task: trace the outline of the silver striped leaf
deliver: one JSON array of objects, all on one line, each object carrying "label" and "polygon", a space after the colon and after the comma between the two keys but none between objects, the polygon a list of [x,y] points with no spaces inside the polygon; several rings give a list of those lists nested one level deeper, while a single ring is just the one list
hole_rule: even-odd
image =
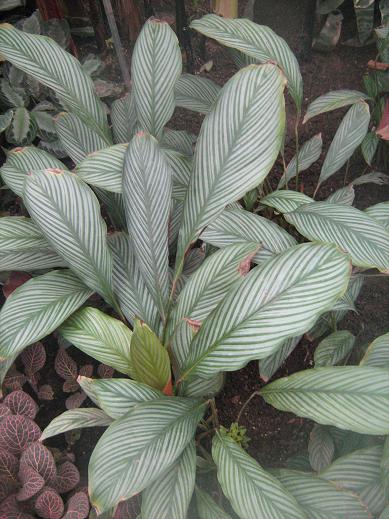
[{"label": "silver striped leaf", "polygon": [[194,442],[190,442],[183,452],[173,465],[142,493],[142,500],[141,513],[142,519],[186,519],[189,505],[193,492],[195,484],[196,468],[196,450]]},{"label": "silver striped leaf", "polygon": [[382,367],[389,368],[389,333],[387,333],[378,337],[370,344],[363,357],[359,365],[365,366]]},{"label": "silver striped leaf", "polygon": [[281,366],[283,363],[295,349],[300,341],[303,335],[298,335],[300,336],[290,338],[285,340],[279,348],[272,354],[259,361],[259,371],[261,379],[265,382],[267,382]]},{"label": "silver striped leaf", "polygon": [[165,127],[161,141],[161,147],[177,151],[178,152],[190,157],[193,155],[193,146],[196,141],[196,137],[194,134],[190,134],[185,131],[181,130],[172,130]]},{"label": "silver striped leaf", "polygon": [[27,346],[40,340],[51,333],[86,301],[93,294],[69,269],[51,272],[31,279],[16,289],[7,299],[2,307],[0,314],[0,358],[7,358],[20,352]]},{"label": "silver striped leaf", "polygon": [[196,376],[191,379],[180,384],[178,388],[178,395],[183,396],[194,398],[203,398],[207,399],[214,398],[222,390],[225,383],[226,378],[224,373],[218,373],[210,378],[204,378]]},{"label": "silver striped leaf", "polygon": [[113,419],[100,409],[92,408],[78,408],[76,409],[68,410],[53,419],[50,423],[44,430],[39,440],[43,441],[48,438],[76,429],[79,429],[87,427],[105,427],[110,425],[113,421]]},{"label": "silver striped leaf", "polygon": [[113,134],[115,143],[128,143],[134,135],[137,121],[136,118],[134,98],[132,93],[127,93],[124,97],[115,100],[111,106],[111,117]]},{"label": "silver striped leaf", "polygon": [[159,310],[162,320],[166,318],[165,312],[169,294],[169,269],[168,230],[171,202],[171,170],[156,140],[151,136],[140,131],[133,139],[127,149],[125,157],[123,183],[123,191],[128,229],[134,254],[145,283]]},{"label": "silver striped leaf", "polygon": [[367,164],[371,166],[379,143],[379,139],[377,135],[374,131],[370,131],[365,137],[361,144],[361,151],[364,158]]},{"label": "silver striped leaf", "polygon": [[285,80],[279,68],[271,64],[251,66],[241,70],[231,78],[223,88],[214,108],[205,118],[196,147],[193,169],[186,199],[182,226],[180,232],[178,252],[178,261],[182,258],[189,244],[196,240],[202,230],[220,214],[226,205],[239,199],[248,191],[264,180],[276,160],[282,142],[285,117],[285,107],[283,94]]},{"label": "silver striped leaf", "polygon": [[296,209],[302,205],[308,204],[314,201],[314,200],[303,193],[297,191],[289,190],[277,190],[261,199],[261,204],[274,208],[277,212],[282,213],[288,213]]},{"label": "silver striped leaf", "polygon": [[221,89],[220,86],[209,79],[201,76],[189,74],[182,74],[176,83],[175,88],[175,92],[176,106],[204,114],[209,113],[214,105]]},{"label": "silver striped leaf", "polygon": [[363,434],[381,435],[389,433],[389,372],[388,368],[349,366],[342,367],[336,366],[310,369],[296,373],[286,378],[280,379],[266,386],[261,390],[261,394],[267,403],[281,410],[295,413],[299,416],[309,418],[323,425],[331,425]]},{"label": "silver striped leaf", "polygon": [[322,151],[322,139],[321,132],[304,143],[301,147],[297,155],[293,156],[279,182],[277,189],[283,188],[292,178],[296,176],[297,168],[299,173],[307,169],[315,162],[319,159]]},{"label": "silver striped leaf", "polygon": [[389,231],[389,202],[382,202],[369,207],[365,211],[369,216],[381,224],[385,229]]},{"label": "silver striped leaf", "polygon": [[206,404],[194,400],[177,397],[164,398],[142,403],[112,424],[99,440],[92,454],[89,465],[89,493],[92,505],[96,508],[98,514],[141,491],[152,484],[173,465],[193,437],[198,424],[204,413]]},{"label": "silver striped leaf", "polygon": [[132,58],[131,72],[132,78],[132,91],[134,99],[137,120],[140,129],[149,133],[158,139],[162,136],[162,130],[171,117],[175,107],[175,96],[174,91],[176,83],[181,74],[182,66],[182,59],[178,40],[174,32],[167,22],[150,18],[144,25],[135,45]]},{"label": "silver striped leaf", "polygon": [[18,252],[8,252],[4,253],[0,252],[0,271],[25,271],[29,272],[37,270],[43,270],[68,266],[66,262],[52,250],[46,249],[40,249],[38,250],[34,250]]},{"label": "silver striped leaf", "polygon": [[292,495],[275,477],[265,470],[239,445],[223,431],[219,430],[214,437],[212,444],[212,456],[217,466],[217,476],[223,491],[231,503],[232,507],[239,517],[243,519],[308,519],[308,517]]},{"label": "silver striped leaf", "polygon": [[182,201],[185,199],[189,184],[191,173],[192,163],[191,158],[177,151],[169,149],[161,148],[162,151],[170,167],[172,174],[172,195],[174,199]]},{"label": "silver striped leaf", "polygon": [[360,185],[368,183],[373,183],[379,185],[384,185],[389,183],[389,175],[386,174],[378,171],[372,171],[372,172],[362,175],[353,180],[353,185]]},{"label": "silver striped leaf", "polygon": [[357,103],[370,98],[362,92],[351,90],[335,90],[320,96],[309,105],[303,121],[304,124],[310,119],[320,114]]},{"label": "silver striped leaf", "polygon": [[235,285],[204,322],[192,342],[184,371],[181,378],[185,379],[194,374],[206,377],[220,371],[232,371],[244,366],[251,360],[265,358],[278,349],[286,339],[304,333],[323,311],[329,310],[346,289],[351,271],[349,260],[333,246],[316,244],[303,244],[292,248],[250,271],[248,275]]},{"label": "silver striped leaf", "polygon": [[105,314],[96,308],[86,307],[73,314],[70,318],[66,320],[58,330],[61,336],[66,340],[88,355],[102,363],[113,367],[115,370],[133,377],[134,371],[130,356],[130,352],[132,333],[130,329],[121,321]]},{"label": "silver striped leaf", "polygon": [[214,500],[209,494],[202,490],[198,487],[196,487],[196,497],[197,511],[200,519],[232,519],[230,515],[225,512]]},{"label": "silver striped leaf", "polygon": [[191,28],[211,38],[228,47],[238,50],[262,63],[271,62],[276,62],[286,75],[288,82],[290,93],[299,111],[301,110],[303,94],[303,84],[298,62],[285,40],[277,35],[273,30],[265,26],[257,24],[247,19],[229,19],[220,17],[214,14],[209,14],[204,16],[199,20],[194,20],[191,24]]},{"label": "silver striped leaf", "polygon": [[344,251],[350,254],[353,265],[368,268],[376,268],[383,272],[389,272],[389,232],[382,226],[365,213],[353,207],[341,204],[335,204],[324,202],[316,202],[298,207],[295,211],[283,215],[285,219],[291,224],[304,236],[310,240],[336,244]]},{"label": "silver striped leaf", "polygon": [[95,93],[92,80],[83,70],[80,64],[72,55],[65,51],[53,40],[43,36],[27,33],[19,30],[9,24],[3,24],[0,30],[0,52],[5,59],[49,88],[53,89],[62,103],[96,131],[109,145],[110,135],[106,115],[102,104]]},{"label": "silver striped leaf", "polygon": [[13,216],[9,217],[0,217],[0,246],[1,254],[9,252],[19,252],[34,251],[38,249],[49,249],[50,247],[46,239],[39,229],[31,219],[23,216]]},{"label": "silver striped leaf", "polygon": [[319,367],[332,366],[338,364],[349,356],[355,344],[355,336],[347,330],[339,330],[334,332],[321,341],[317,347],[314,354],[314,361],[315,367]]},{"label": "silver striped leaf", "polygon": [[355,194],[354,188],[352,184],[344,187],[337,190],[329,196],[326,200],[327,203],[331,203],[349,205],[353,205]]}]

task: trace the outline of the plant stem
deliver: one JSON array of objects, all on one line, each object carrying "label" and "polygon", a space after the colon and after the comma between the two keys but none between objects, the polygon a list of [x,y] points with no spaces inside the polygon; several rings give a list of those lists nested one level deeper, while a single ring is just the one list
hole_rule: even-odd
[{"label": "plant stem", "polygon": [[345,186],[346,184],[349,171],[350,161],[350,157],[347,161],[345,173],[344,177],[344,181],[343,185]]},{"label": "plant stem", "polygon": [[254,391],[242,406],[240,410],[236,419],[236,421],[238,424],[243,412],[248,405],[255,396],[260,396],[260,392],[258,391]]},{"label": "plant stem", "polygon": [[218,413],[215,402],[215,400],[214,398],[209,401],[210,404],[213,421],[214,427],[215,429],[219,429],[220,425],[219,422]]}]

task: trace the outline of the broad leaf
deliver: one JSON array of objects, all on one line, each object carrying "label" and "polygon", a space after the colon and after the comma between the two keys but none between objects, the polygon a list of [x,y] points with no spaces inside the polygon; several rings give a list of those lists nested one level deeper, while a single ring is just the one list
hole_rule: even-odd
[{"label": "broad leaf", "polygon": [[66,411],[52,420],[48,426],[44,430],[39,440],[42,441],[53,436],[73,430],[88,427],[94,427],[107,426],[111,424],[113,419],[100,409],[90,408],[85,409],[81,408]]},{"label": "broad leaf", "polygon": [[136,123],[136,117],[134,99],[132,93],[128,93],[123,97],[114,101],[111,106],[111,117],[113,134],[115,143],[126,143],[130,141],[135,131]]},{"label": "broad leaf", "polygon": [[382,202],[375,205],[368,207],[365,211],[369,216],[381,224],[385,229],[389,231],[389,202]]},{"label": "broad leaf", "polygon": [[297,191],[291,190],[277,190],[272,193],[261,199],[261,204],[274,208],[277,212],[282,213],[288,213],[295,210],[302,205],[308,204],[314,201],[313,199],[303,193]]},{"label": "broad leaf", "polygon": [[200,519],[232,519],[230,515],[225,512],[214,500],[211,496],[197,486],[196,491],[196,501],[198,514]]},{"label": "broad leaf", "polygon": [[374,131],[370,131],[365,137],[361,144],[361,151],[364,158],[367,164],[371,166],[379,143],[379,139],[377,135]]},{"label": "broad leaf", "polygon": [[172,130],[165,127],[161,141],[161,145],[163,149],[168,149],[176,151],[180,153],[189,157],[193,156],[193,147],[196,140],[196,136],[185,131],[179,130]]},{"label": "broad leaf", "polygon": [[316,424],[311,431],[309,441],[308,447],[309,459],[312,469],[318,472],[326,468],[331,462],[335,453],[335,444],[328,427]]},{"label": "broad leaf", "polygon": [[22,350],[27,346],[38,341],[51,333],[89,298],[92,293],[69,269],[59,271],[53,271],[29,280],[14,291],[7,299],[0,312],[0,358],[6,358],[11,357]]},{"label": "broad leaf", "polygon": [[267,382],[281,366],[283,363],[295,349],[300,341],[302,337],[300,334],[299,336],[290,338],[285,340],[282,344],[274,353],[263,359],[259,362],[259,370],[261,379],[265,382]]},{"label": "broad leaf", "polygon": [[321,342],[316,349],[314,355],[314,359],[315,367],[324,367],[338,364],[350,354],[355,342],[355,336],[346,330],[340,330],[331,334],[321,341]]},{"label": "broad leaf", "polygon": [[306,114],[303,121],[304,124],[310,119],[320,114],[328,112],[345,106],[352,105],[361,101],[368,99],[367,95],[361,92],[352,90],[337,90],[335,91],[331,91],[319,97],[308,106]]},{"label": "broad leaf", "polygon": [[206,78],[190,74],[182,74],[176,83],[175,90],[176,106],[205,114],[210,112],[215,103],[221,88],[214,82]]},{"label": "broad leaf", "polygon": [[25,271],[30,272],[36,270],[43,270],[68,266],[64,260],[54,252],[48,249],[42,249],[35,251],[31,251],[0,253],[0,271]]},{"label": "broad leaf", "polygon": [[233,76],[223,88],[214,108],[205,118],[196,147],[193,170],[187,195],[179,241],[179,258],[182,259],[185,251],[190,243],[196,240],[201,231],[219,215],[227,204],[239,199],[248,191],[263,181],[276,160],[281,145],[285,118],[283,92],[285,81],[279,69],[271,64],[254,66],[243,69]]},{"label": "broad leaf", "polygon": [[279,182],[277,189],[281,189],[283,187],[296,175],[296,171],[300,172],[309,168],[313,163],[317,161],[321,154],[322,150],[322,139],[321,132],[304,143],[298,153],[292,158],[287,167]]},{"label": "broad leaf", "polygon": [[365,213],[355,208],[340,204],[333,204],[325,202],[316,202],[301,206],[292,212],[285,214],[285,219],[294,226],[304,236],[310,240],[335,243],[343,250],[350,254],[353,265],[368,268],[376,268],[383,272],[389,272],[389,233],[378,223]]},{"label": "broad leaf", "polygon": [[319,315],[332,306],[337,299],[346,289],[350,273],[350,265],[345,256],[331,246],[315,244],[304,244],[292,248],[252,270],[239,284],[235,285],[202,325],[191,345],[190,352],[182,378],[186,378],[192,373],[207,377],[219,371],[231,371],[246,365],[249,360],[264,358],[274,352],[287,338],[294,337],[306,331]]},{"label": "broad leaf", "polygon": [[387,368],[347,366],[345,367],[329,367],[309,369],[278,380],[264,387],[260,392],[267,402],[280,410],[292,412],[300,416],[309,418],[321,424],[330,425],[360,433],[380,435],[389,433],[389,372]]},{"label": "broad leaf", "polygon": [[177,459],[191,440],[195,432],[197,425],[205,410],[205,404],[192,400],[178,397],[166,398],[140,404],[127,414],[115,421],[107,430],[99,440],[92,454],[89,465],[89,492],[92,503],[100,514],[120,502],[140,492],[157,480]]},{"label": "broad leaf", "polygon": [[10,217],[4,217],[0,218],[0,246],[1,254],[12,252],[16,253],[19,252],[33,251],[39,249],[50,249],[49,245],[47,241],[33,221],[29,218],[21,216],[14,216]]},{"label": "broad leaf", "polygon": [[369,346],[365,354],[360,363],[360,365],[389,368],[389,333],[387,333],[375,339]]}]

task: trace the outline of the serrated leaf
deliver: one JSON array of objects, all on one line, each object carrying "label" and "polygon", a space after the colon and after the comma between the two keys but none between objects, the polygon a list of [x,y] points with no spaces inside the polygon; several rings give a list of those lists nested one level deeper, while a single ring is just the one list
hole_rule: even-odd
[{"label": "serrated leaf", "polygon": [[300,207],[293,211],[284,215],[285,219],[294,226],[302,235],[311,240],[337,244],[343,250],[350,254],[353,265],[368,268],[376,268],[383,272],[389,271],[389,233],[378,223],[363,212],[355,208],[340,204],[333,204],[325,202],[315,202]]},{"label": "serrated leaf", "polygon": [[1,133],[6,130],[11,123],[12,119],[13,119],[14,113],[12,110],[7,110],[5,113],[0,115],[0,133]]},{"label": "serrated leaf", "polygon": [[342,120],[331,143],[325,158],[321,171],[319,179],[319,185],[326,180],[343,166],[352,155],[356,149],[362,142],[366,135],[370,119],[370,112],[368,104],[363,101],[355,104],[350,108]]},{"label": "serrated leaf", "polygon": [[182,58],[177,37],[167,22],[150,18],[145,24],[136,42],[133,53],[131,70],[133,93],[137,118],[140,129],[146,131],[158,139],[161,137],[163,128],[171,117],[175,107],[174,87],[181,73],[182,65]]},{"label": "serrated leaf", "polygon": [[211,496],[197,486],[196,491],[196,498],[197,510],[199,515],[199,519],[231,519],[231,516],[221,509],[219,505],[213,500]]},{"label": "serrated leaf", "polygon": [[[0,356],[6,358],[16,354],[29,345],[41,339],[52,332],[87,300],[92,293],[71,271],[66,270],[53,271],[28,281],[14,291],[5,302],[0,313]],[[15,315],[23,315],[23,319],[15,319]]]},{"label": "serrated leaf", "polygon": [[318,472],[326,468],[331,462],[335,453],[335,444],[328,428],[321,425],[315,425],[310,434],[308,446],[309,459],[312,469]]},{"label": "serrated leaf", "polygon": [[25,416],[31,419],[34,419],[38,411],[38,406],[32,397],[20,389],[12,392],[5,397],[3,402],[10,410],[12,414]]},{"label": "serrated leaf", "polygon": [[304,124],[310,119],[320,114],[328,112],[345,106],[352,105],[361,101],[368,99],[367,95],[361,92],[353,90],[334,90],[336,91],[331,91],[319,97],[308,106],[303,122]]},{"label": "serrated leaf", "polygon": [[296,174],[297,168],[299,172],[307,169],[315,162],[319,159],[322,151],[322,139],[321,132],[304,143],[301,147],[297,155],[293,157],[287,166],[285,171],[280,180],[277,189],[283,188]]},{"label": "serrated leaf", "polygon": [[299,111],[301,109],[303,90],[302,78],[297,60],[284,39],[280,37],[268,27],[257,24],[247,19],[229,19],[220,17],[214,14],[207,14],[199,20],[194,20],[190,27],[228,47],[238,50],[262,63],[271,62],[276,62],[284,72],[288,80],[290,92]]},{"label": "serrated leaf", "polygon": [[20,465],[22,466],[26,465],[31,467],[42,476],[47,484],[50,485],[56,479],[57,473],[56,465],[52,453],[38,441],[36,441],[27,447],[22,453],[20,460]]},{"label": "serrated leaf", "polygon": [[112,259],[106,240],[106,225],[100,213],[100,206],[97,199],[92,190],[72,173],[54,169],[35,172],[26,178],[24,200],[31,216],[55,251],[64,259],[75,273],[84,281],[87,286],[101,294],[111,305],[116,306],[115,298],[112,292]]},{"label": "serrated leaf", "polygon": [[54,121],[54,117],[50,114],[44,111],[36,110],[31,110],[31,116],[35,122],[37,126],[37,133],[40,138],[48,141],[52,141],[58,138],[56,130]]},{"label": "serrated leaf", "polygon": [[36,423],[27,417],[20,415],[8,415],[0,423],[0,449],[7,450],[10,454],[20,455],[25,448],[39,439],[41,433],[40,429]]},{"label": "serrated leaf", "polygon": [[[196,147],[193,170],[186,199],[182,225],[179,240],[178,254],[180,259],[190,243],[196,240],[201,231],[219,215],[227,204],[240,199],[246,192],[255,187],[266,177],[278,154],[281,145],[285,116],[283,92],[285,81],[279,69],[272,64],[254,65],[241,70],[227,82],[220,94],[214,108],[204,120]],[[224,139],[220,140],[220,135],[225,135]]]},{"label": "serrated leaf", "polygon": [[347,366],[345,367],[329,367],[309,369],[278,380],[266,386],[260,392],[266,402],[280,410],[293,412],[299,416],[307,417],[321,424],[330,425],[364,434],[373,434],[377,435],[389,433],[389,372],[387,368]]},{"label": "serrated leaf", "polygon": [[282,213],[288,213],[292,211],[303,205],[308,204],[314,201],[313,199],[303,193],[297,191],[289,190],[277,190],[261,199],[261,204],[274,208],[277,212]]},{"label": "serrated leaf", "polygon": [[[53,485],[57,491],[61,494],[66,493],[74,489],[78,484],[80,480],[80,475],[78,469],[72,462],[66,461],[60,465],[57,470],[57,476]],[[84,411],[89,412],[92,416],[92,409]],[[100,425],[103,420],[103,416],[102,420],[94,425]]]},{"label": "serrated leaf", "polygon": [[191,440],[195,432],[197,425],[205,410],[205,404],[195,401],[178,397],[168,397],[150,402],[141,403],[128,413],[114,422],[103,435],[98,442],[92,454],[89,466],[89,492],[92,503],[100,513],[141,491],[154,482],[173,464]]},{"label": "serrated leaf", "polygon": [[340,330],[331,334],[321,341],[317,347],[314,354],[314,359],[315,367],[322,367],[335,365],[342,361],[350,354],[355,342],[355,336],[346,330]]},{"label": "serrated leaf", "polygon": [[127,93],[124,97],[115,100],[111,106],[111,113],[112,127],[115,143],[126,143],[130,141],[135,131],[136,123],[136,115],[135,110],[134,97],[132,93]]},{"label": "serrated leaf", "polygon": [[62,499],[56,491],[49,488],[41,493],[38,497],[35,502],[35,509],[40,516],[44,518],[51,519],[59,519],[62,517],[64,510],[64,504]]},{"label": "serrated leaf", "polygon": [[59,333],[68,341],[82,351],[93,358],[110,366],[122,373],[128,374],[133,377],[134,372],[130,356],[130,349],[132,333],[130,329],[122,322],[105,314],[96,308],[86,307],[71,316],[59,329]]},{"label": "serrated leaf", "polygon": [[203,77],[190,74],[182,74],[178,79],[175,86],[175,92],[176,106],[205,114],[209,113],[214,105],[221,89],[220,86],[209,79]]},{"label": "serrated leaf", "polygon": [[23,488],[20,488],[16,496],[18,501],[25,501],[36,495],[45,485],[45,480],[38,472],[28,465],[23,465],[19,472],[19,478]]},{"label": "serrated leaf", "polygon": [[196,451],[194,443],[190,442],[181,455],[171,467],[142,493],[142,502],[141,513],[143,519],[186,519],[189,505],[194,490],[196,471]]},{"label": "serrated leaf", "polygon": [[375,132],[371,131],[371,132],[367,133],[364,139],[361,144],[361,151],[364,158],[367,164],[371,166],[379,143],[379,139]]},{"label": "serrated leaf", "polygon": [[[10,479],[15,479],[18,473],[19,465],[19,459],[12,453],[5,449],[0,449],[0,477],[6,477]],[[2,419],[7,415],[2,415]]]},{"label": "serrated leaf", "polygon": [[290,518],[306,519],[307,517],[294,498],[282,485],[276,478],[266,471],[230,437],[224,431],[219,431],[212,441],[212,456],[217,466],[218,479],[224,493],[229,499],[234,510],[242,519],[283,519]]},{"label": "serrated leaf", "polygon": [[300,334],[299,336],[290,338],[285,340],[282,344],[274,353],[263,359],[259,362],[259,370],[261,379],[266,383],[274,374],[294,350],[300,341],[302,337]]},{"label": "serrated leaf", "polygon": [[381,224],[385,229],[389,231],[389,202],[382,202],[369,207],[365,211],[369,216]]},{"label": "serrated leaf", "polygon": [[354,187],[351,183],[350,185],[344,187],[337,190],[329,196],[326,200],[327,203],[331,203],[348,205],[352,205],[354,201],[355,195]]},{"label": "serrated leaf", "polygon": [[35,138],[37,129],[36,125],[33,119],[31,119],[30,113],[25,107],[19,107],[14,110],[13,118],[6,130],[6,137],[7,141],[13,144],[21,146],[27,145],[32,143]]},{"label": "serrated leaf", "polygon": [[360,363],[360,365],[372,366],[377,367],[389,367],[389,333],[387,333],[375,339],[369,346],[367,350]]},{"label": "serrated leaf", "polygon": [[42,441],[53,436],[75,429],[87,427],[107,426],[112,423],[112,418],[103,411],[99,409],[91,408],[81,409],[83,408],[79,408],[66,411],[52,420],[48,426],[44,430],[40,437],[40,441]]},{"label": "serrated leaf", "polygon": [[324,310],[329,309],[346,288],[350,272],[350,265],[345,256],[331,246],[312,244],[304,244],[292,248],[252,270],[239,284],[235,285],[202,325],[192,342],[184,373],[181,378],[186,378],[192,373],[207,377],[219,371],[231,371],[246,365],[249,360],[264,358],[272,353],[288,338],[303,333]]}]

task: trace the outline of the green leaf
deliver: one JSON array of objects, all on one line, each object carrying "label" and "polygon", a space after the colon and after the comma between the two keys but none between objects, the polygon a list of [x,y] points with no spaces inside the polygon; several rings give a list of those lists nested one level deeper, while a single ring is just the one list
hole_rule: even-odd
[{"label": "green leaf", "polygon": [[297,191],[289,190],[277,190],[272,193],[261,199],[261,204],[274,208],[277,212],[282,213],[288,213],[295,210],[302,205],[308,204],[314,201],[314,200],[303,193]]},{"label": "green leaf", "polygon": [[321,424],[330,425],[360,433],[380,435],[389,433],[389,370],[384,368],[348,366],[344,367],[329,367],[309,369],[278,380],[266,386],[260,391],[266,402],[283,411],[293,412],[299,416],[309,418]]},{"label": "green leaf", "polygon": [[88,355],[97,360],[112,367],[118,371],[133,377],[134,372],[130,356],[130,348],[132,336],[131,330],[122,322],[105,314],[96,308],[86,307],[75,313],[60,327],[59,332],[66,340]]},{"label": "green leaf", "polygon": [[381,224],[385,229],[389,231],[389,202],[382,202],[369,207],[365,211],[369,216]]},{"label": "green leaf", "polygon": [[221,89],[216,83],[206,78],[190,74],[182,74],[179,78],[175,86],[175,92],[176,106],[205,114],[210,112],[214,105]]},{"label": "green leaf", "polygon": [[164,398],[163,393],[145,384],[128,379],[115,378],[109,379],[93,379],[79,375],[78,382],[81,387],[93,402],[99,406],[106,414],[115,419],[119,418],[128,413],[130,409],[143,402]]},{"label": "green leaf", "polygon": [[346,106],[355,104],[368,99],[367,95],[361,92],[353,90],[334,90],[336,91],[331,91],[319,97],[308,106],[306,114],[303,121],[304,124],[310,119],[320,114],[328,112]]},{"label": "green leaf", "polygon": [[193,400],[177,397],[166,397],[162,399],[141,403],[128,413],[114,422],[103,435],[98,442],[92,454],[89,465],[89,493],[92,505],[96,507],[98,514],[122,501],[140,492],[157,480],[177,459],[194,436],[197,425],[205,410],[205,404]]},{"label": "green leaf", "polygon": [[300,341],[302,337],[300,334],[299,336],[290,338],[285,340],[277,350],[272,354],[266,357],[259,362],[259,370],[261,379],[265,382],[267,382],[281,366],[283,363],[295,349]]},{"label": "green leaf", "polygon": [[343,250],[350,254],[353,265],[368,268],[376,268],[383,272],[389,271],[389,233],[384,228],[365,213],[355,208],[346,205],[321,202],[315,202],[300,207],[290,213],[284,215],[285,219],[294,226],[304,236],[310,240],[335,243]]},{"label": "green leaf", "polygon": [[365,354],[360,363],[360,365],[389,368],[389,333],[387,333],[375,339],[369,346]]},{"label": "green leaf", "polygon": [[0,115],[0,133],[1,133],[6,130],[11,123],[14,113],[12,110],[7,110],[5,113],[1,114]]},{"label": "green leaf", "polygon": [[277,189],[283,188],[292,178],[296,176],[297,164],[299,172],[306,170],[315,162],[319,159],[322,151],[322,139],[321,132],[304,143],[298,153],[298,157],[296,155],[292,158],[287,167],[279,182]]},{"label": "green leaf", "polygon": [[327,203],[331,203],[348,205],[352,205],[354,201],[355,195],[354,187],[351,183],[350,185],[344,187],[337,190],[329,196],[326,200]]},{"label": "green leaf", "polygon": [[166,22],[150,18],[144,25],[134,47],[131,70],[132,76],[133,93],[137,118],[140,129],[146,131],[158,139],[161,137],[163,128],[172,116],[175,106],[175,99],[174,90],[176,82],[181,74],[182,64],[182,59],[178,40],[174,32]]},{"label": "green leaf", "polygon": [[134,97],[132,93],[127,93],[125,96],[114,101],[111,106],[111,117],[113,134],[115,143],[126,143],[130,141],[135,131],[136,123],[136,115],[135,110]]},{"label": "green leaf", "polygon": [[199,20],[194,20],[191,24],[191,28],[213,39],[226,46],[238,50],[262,63],[270,62],[276,62],[284,72],[287,78],[290,92],[299,111],[301,108],[303,96],[303,86],[302,79],[298,63],[296,58],[284,39],[280,37],[271,29],[265,26],[256,24],[248,19],[228,19],[220,17],[214,14],[207,14]]},{"label": "green leaf", "polygon": [[125,204],[127,224],[135,256],[145,282],[159,310],[161,316],[164,321],[169,292],[169,276],[168,228],[171,202],[171,172],[155,138],[140,131],[133,139],[128,147],[125,158],[123,184],[123,192]]},{"label": "green leaf", "polygon": [[66,262],[54,252],[48,249],[42,249],[34,251],[29,251],[0,253],[0,271],[24,271],[31,272],[37,270],[43,270],[61,267],[66,267],[68,266]]},{"label": "green leaf", "polygon": [[193,146],[196,141],[196,136],[185,131],[176,130],[172,130],[165,127],[162,138],[161,143],[162,148],[172,149],[189,157],[193,156]]},{"label": "green leaf", "polygon": [[316,424],[311,431],[308,446],[309,458],[310,464],[313,470],[318,472],[326,468],[331,462],[334,456],[335,450],[335,444],[328,427]]},{"label": "green leaf", "polygon": [[143,322],[136,320],[131,345],[130,356],[132,363],[134,377],[137,381],[145,383],[152,387],[162,390],[167,386],[171,378],[170,361],[168,353],[152,330]]},{"label": "green leaf", "polygon": [[211,496],[197,486],[196,491],[196,497],[197,511],[200,519],[232,519],[231,516],[221,509],[219,505],[213,500]]},{"label": "green leaf", "polygon": [[46,140],[50,141],[55,140],[58,138],[55,126],[54,118],[51,114],[44,111],[36,110],[32,109],[31,116],[35,122],[37,126],[37,133],[40,138]]},{"label": "green leaf", "polygon": [[347,112],[339,126],[329,148],[322,167],[319,179],[319,185],[327,179],[342,167],[352,155],[356,149],[362,142],[366,135],[370,119],[370,113],[368,104],[364,100],[353,105]]},{"label": "green leaf", "polygon": [[231,244],[257,243],[260,248],[253,259],[254,263],[261,263],[297,244],[296,240],[287,232],[275,223],[268,219],[247,211],[240,209],[230,208],[232,209],[225,209],[205,230],[201,235],[201,239],[206,242],[218,247],[224,247]]},{"label": "green leaf", "polygon": [[308,518],[294,498],[282,485],[276,478],[266,471],[251,457],[230,437],[224,431],[219,431],[212,441],[212,455],[217,467],[218,479],[224,493],[228,497],[235,512],[243,519],[303,519]]},{"label": "green leaf", "polygon": [[13,216],[9,217],[4,217],[0,218],[0,247],[1,253],[11,252],[32,251],[39,249],[49,249],[49,245],[47,241],[33,221],[29,218],[21,216]]},{"label": "green leaf", "polygon": [[53,271],[29,280],[14,291],[7,299],[2,307],[0,314],[0,358],[7,358],[21,351],[27,346],[38,341],[51,333],[89,298],[92,293],[69,269],[59,271]]},{"label": "green leaf", "polygon": [[142,505],[141,509],[142,519],[186,519],[189,505],[194,490],[196,471],[196,451],[194,442],[191,441],[180,456],[167,472],[162,475],[142,493]]},{"label": "green leaf", "polygon": [[350,273],[350,265],[345,256],[331,246],[315,244],[303,244],[289,249],[285,252],[255,268],[238,284],[234,286],[201,326],[191,345],[183,379],[193,373],[207,377],[219,371],[231,371],[246,365],[249,360],[265,358],[281,346],[285,339],[304,333],[322,312],[331,308],[336,300],[346,289]]},{"label": "green leaf", "polygon": [[322,367],[336,365],[347,357],[352,350],[355,342],[355,336],[346,330],[341,330],[333,333],[320,342],[314,353],[314,359],[315,367]]},{"label": "green leaf", "polygon": [[362,140],[361,148],[362,154],[367,164],[371,166],[379,143],[379,139],[377,135],[374,131],[369,131],[371,132],[367,133],[363,141]]},{"label": "green leaf", "polygon": [[95,408],[79,408],[66,411],[52,420],[48,426],[44,430],[40,438],[40,442],[46,439],[62,433],[76,429],[79,429],[87,427],[93,427],[108,426],[113,422],[112,418],[105,413],[105,412]]},{"label": "green leaf", "polygon": [[380,466],[381,470],[381,476],[382,484],[386,500],[389,498],[389,436],[387,436],[385,440]]},{"label": "green leaf", "polygon": [[[179,258],[183,255],[189,244],[197,239],[202,230],[218,216],[227,204],[239,199],[248,191],[261,183],[269,172],[275,161],[281,145],[285,119],[285,110],[283,94],[285,79],[276,65],[269,64],[258,66],[254,65],[241,70],[231,78],[223,88],[214,109],[205,117],[195,151],[194,166],[186,199],[182,226],[179,241]],[[224,135],[225,139],[220,139],[220,135]]]},{"label": "green leaf", "polygon": [[173,183],[172,190],[172,195],[175,200],[183,200],[185,199],[190,180],[192,163],[191,158],[177,151],[163,148],[162,151],[171,169]]},{"label": "green leaf", "polygon": [[16,29],[11,24],[3,24],[0,28],[0,54],[14,65],[56,92],[61,102],[96,131],[109,142],[109,130],[106,115],[102,104],[95,94],[93,84],[89,76],[85,74],[79,62],[71,55],[65,51],[55,42],[49,38],[33,34],[29,34]]},{"label": "green leaf", "polygon": [[12,120],[10,124],[6,130],[6,137],[7,141],[13,144],[21,146],[27,145],[32,143],[35,138],[37,130],[37,127],[33,119],[31,119],[30,113],[25,107],[19,107],[14,110],[14,115]]},{"label": "green leaf", "polygon": [[112,290],[112,259],[106,241],[106,225],[100,213],[100,206],[97,199],[92,190],[75,175],[71,173],[56,169],[48,169],[43,171],[35,172],[26,178],[24,200],[30,214],[55,251],[65,260],[73,271],[91,288],[99,293],[112,305],[116,305]]}]

